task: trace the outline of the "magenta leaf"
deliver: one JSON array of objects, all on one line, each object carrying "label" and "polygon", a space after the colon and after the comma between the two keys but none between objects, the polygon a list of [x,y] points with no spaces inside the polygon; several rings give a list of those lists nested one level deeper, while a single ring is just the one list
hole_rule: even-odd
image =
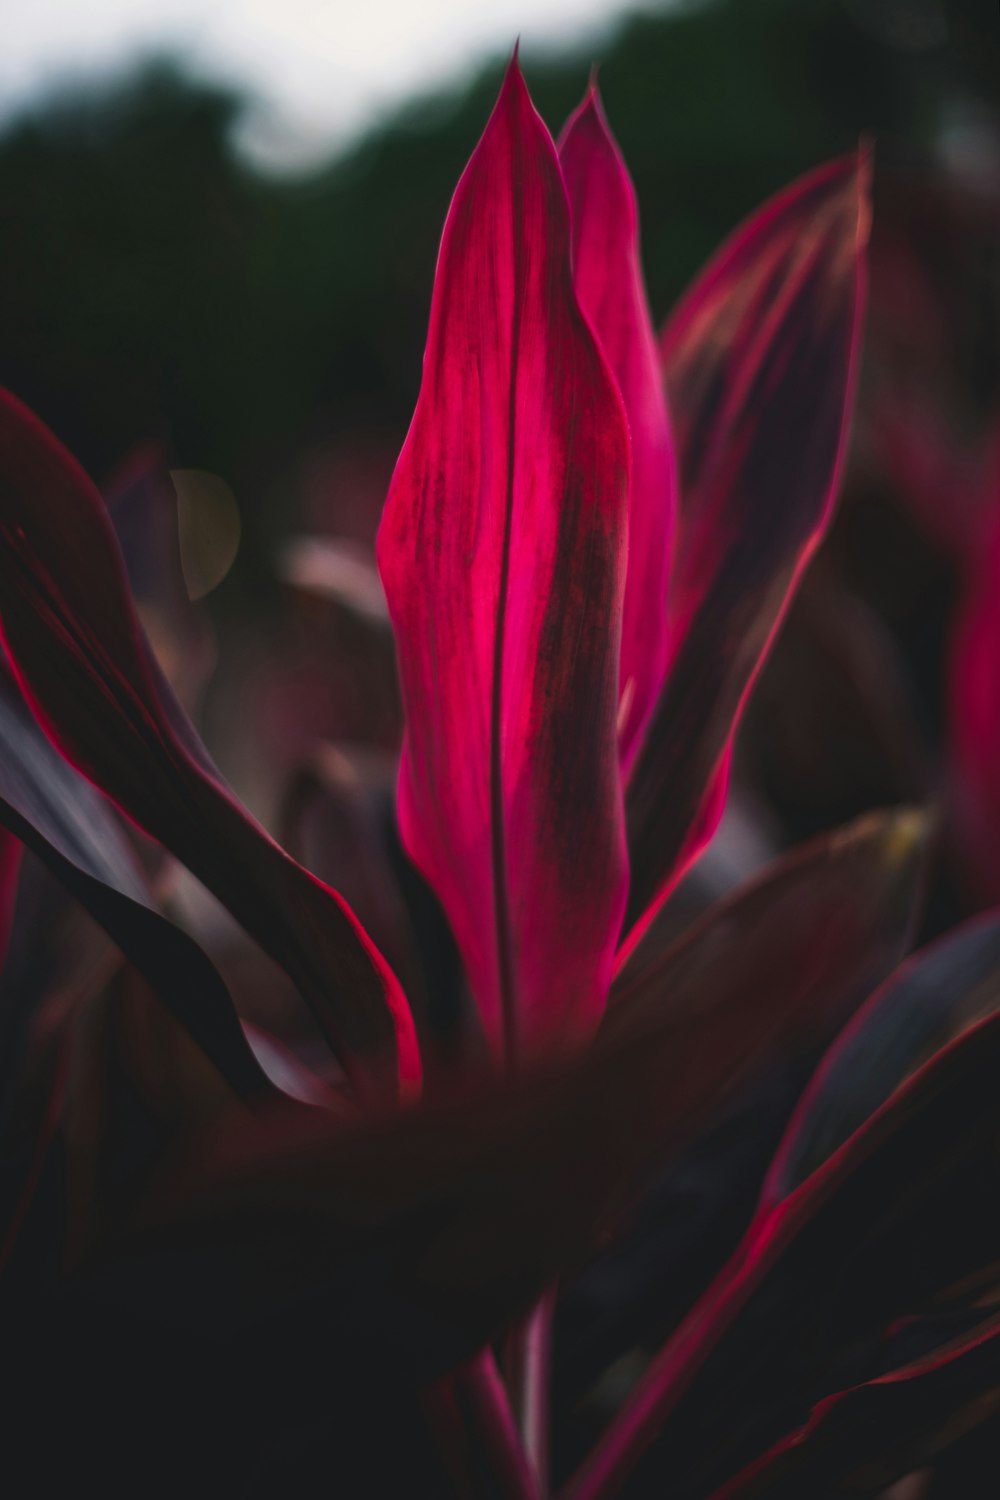
[{"label": "magenta leaf", "polygon": [[626,560],[628,435],[615,384],[575,299],[571,274],[569,213],[555,149],[531,102],[515,59],[489,123],[456,191],[444,231],[433,298],[423,381],[415,415],[390,490],[376,549],[397,640],[406,724],[399,784],[399,816],[404,843],[449,915],[492,1047],[508,1063],[593,1027],[605,1001],[625,896],[626,872],[616,734],[621,605]]},{"label": "magenta leaf", "polygon": [[657,351],[640,262],[637,207],[632,183],[608,126],[595,85],[560,137],[559,153],[572,211],[574,279],[581,306],[589,318],[617,379],[629,422],[632,455],[628,563],[622,625],[620,750],[623,767],[629,767],[663,682],[667,661],[667,588],[673,535],[676,485],[673,449]]},{"label": "magenta leaf", "polygon": [[344,901],[289,858],[240,805],[214,765],[159,670],[135,616],[120,556],[103,502],[86,476],[42,424],[6,393],[0,399],[0,626],[17,676],[35,716],[59,751],[142,828],[189,867],[291,976],[357,1084],[395,1093],[398,1079],[411,1086],[420,1075],[413,1023],[398,983]]},{"label": "magenta leaf", "polygon": [[770,202],[729,240],[682,301],[664,331],[661,347],[680,470],[681,506],[669,594],[669,670],[628,787],[627,812],[632,878],[627,926],[646,921],[713,833],[724,807],[730,749],[739,717],[803,568],[829,522],[841,475],[856,374],[865,288],[869,162],[865,151],[813,173]]},{"label": "magenta leaf", "polygon": [[[811,1409],[849,1382],[844,1375],[878,1376],[898,1320],[920,1314],[954,1284],[982,1273],[1000,1258],[1000,1215],[977,1190],[993,1154],[998,1115],[995,1081],[1000,1052],[1000,919],[995,915],[965,925],[907,963],[872,997],[828,1054],[786,1132],[752,1223],[735,1255],[651,1365],[588,1464],[574,1493],[585,1500],[616,1494],[644,1452],[651,1450],[641,1472],[648,1483],[653,1469],[669,1471],[679,1496],[710,1494],[787,1435],[807,1425]],[[738,1414],[722,1435],[716,1417],[721,1409]]]}]

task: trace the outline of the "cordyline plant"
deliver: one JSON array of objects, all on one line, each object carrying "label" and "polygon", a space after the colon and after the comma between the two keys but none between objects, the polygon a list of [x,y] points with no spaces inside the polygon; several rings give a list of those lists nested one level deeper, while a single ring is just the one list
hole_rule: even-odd
[{"label": "cordyline plant", "polygon": [[[126,966],[28,983],[20,892],[4,991],[3,1317],[10,1453],[31,1466],[35,1488],[85,1472],[131,1493],[312,1493],[321,1479],[343,1494],[426,1493],[568,1498],[871,1494],[923,1466],[994,1407],[998,1369],[997,1067],[1000,1063],[1000,920],[981,917],[899,966],[911,931],[927,822],[912,810],[875,814],[782,859],[677,935],[669,896],[720,823],[737,721],[804,565],[829,523],[843,459],[863,315],[869,167],[866,151],[817,170],[768,204],[725,245],[655,339],[645,303],[633,192],[593,86],[556,147],[536,113],[515,60],[450,207],[438,263],[421,393],[385,506],[377,553],[395,634],[405,719],[397,820],[406,852],[440,901],[461,954],[483,1041],[435,1063],[393,973],[342,897],[299,865],[253,821],[211,761],[139,627],[106,504],[58,441],[10,395],[0,403],[0,622],[8,660],[0,685],[3,910],[10,924],[23,845],[110,936]],[[581,1285],[627,1241],[650,1183],[727,1118],[752,1131],[752,1101],[778,1080],[791,1098],[749,1221],[707,1235],[694,1275],[666,1254],[600,1337],[589,1385],[636,1348],[591,1452],[549,1462],[551,1333],[573,1339]],[[219,972],[194,940],[164,916],[113,806],[203,883],[288,976],[318,1023],[331,1058],[321,1078],[239,1018]]]}]

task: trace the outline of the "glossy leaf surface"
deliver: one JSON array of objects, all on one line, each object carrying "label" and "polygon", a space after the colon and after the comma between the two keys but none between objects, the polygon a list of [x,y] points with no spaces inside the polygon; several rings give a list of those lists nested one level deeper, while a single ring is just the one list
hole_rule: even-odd
[{"label": "glossy leaf surface", "polygon": [[404,844],[448,912],[493,1049],[507,1061],[561,1044],[594,1025],[604,1003],[624,901],[626,874],[616,736],[621,606],[627,547],[628,433],[615,383],[579,308],[572,285],[569,212],[555,150],[513,61],[489,124],[456,190],[441,243],[420,399],[390,490],[378,539],[378,559],[396,635],[406,721],[399,788],[399,817]]},{"label": "glossy leaf surface", "polygon": [[616,377],[628,418],[632,452],[628,564],[622,623],[620,745],[623,768],[630,765],[663,680],[667,662],[667,594],[676,498],[674,455],[656,345],[640,262],[637,206],[631,181],[607,123],[595,85],[570,120],[559,141],[559,155],[572,211],[574,279],[581,306],[589,318]]},{"label": "glossy leaf surface", "polygon": [[397,1078],[413,1085],[420,1074],[413,1023],[396,980],[342,899],[293,862],[240,805],[213,764],[156,665],[133,610],[121,558],[102,500],[86,476],[42,424],[8,394],[0,398],[0,625],[18,678],[37,718],[59,751],[200,878],[295,981],[355,1080],[384,1094],[395,1091]]},{"label": "glossy leaf surface", "polygon": [[732,237],[683,299],[662,333],[661,347],[680,471],[681,506],[669,594],[669,672],[627,789],[628,831],[632,875],[627,926],[644,923],[714,832],[724,807],[730,747],[740,714],[801,571],[830,519],[840,478],[854,389],[865,288],[865,250],[869,223],[867,154],[863,152],[813,173],[773,200]]}]

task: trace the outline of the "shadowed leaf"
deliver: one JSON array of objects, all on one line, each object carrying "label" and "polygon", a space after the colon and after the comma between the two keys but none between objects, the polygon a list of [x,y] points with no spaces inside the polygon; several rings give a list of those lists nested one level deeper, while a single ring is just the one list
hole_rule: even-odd
[{"label": "shadowed leaf", "polygon": [[627,789],[627,819],[632,877],[626,926],[643,925],[716,829],[724,805],[731,743],[740,714],[801,571],[830,519],[840,479],[854,389],[864,299],[869,163],[864,152],[813,173],[770,202],[729,240],[682,301],[664,330],[661,345],[680,469],[681,507],[669,593],[669,671]]},{"label": "shadowed leaf", "polygon": [[613,987],[601,1034],[650,1022],[673,1036],[674,1066],[704,1098],[710,1125],[676,1161],[671,1161],[641,1203],[635,1228],[609,1248],[562,1299],[567,1320],[556,1346],[569,1399],[577,1400],[614,1360],[636,1346],[657,1347],[730,1255],[750,1219],[768,1165],[788,1118],[819,1058],[841,1025],[898,964],[907,948],[922,880],[928,821],[919,813],[905,810],[867,816],[776,861],[751,882],[714,906],[666,953],[657,952],[658,926],[665,925],[665,907]]},{"label": "shadowed leaf", "polygon": [[[637,1477],[648,1485],[667,1472],[678,1497],[709,1494],[788,1434],[808,1427],[810,1411],[833,1392],[883,1374],[883,1362],[900,1319],[918,1317],[953,1286],[1000,1261],[995,1135],[999,1118],[995,1080],[1000,1058],[1000,923],[996,916],[967,925],[907,963],[865,1006],[823,1063],[785,1135],[755,1217],[736,1253],[643,1377],[571,1490],[583,1500],[616,1495],[643,1454],[649,1451]],[[865,1057],[855,1102],[850,1064]],[[719,1409],[733,1415],[722,1430],[715,1417]]]},{"label": "shadowed leaf", "polygon": [[[155,910],[142,875],[110,811],[96,792],[60,756],[39,729],[6,671],[0,672],[0,821],[42,860],[66,889],[90,912],[239,1093],[246,1094],[267,1085],[245,1040],[230,998],[218,973],[194,941]],[[0,1069],[4,1078],[19,1052],[12,1033],[13,1016],[9,1005],[4,1014],[5,1053]],[[29,1017],[18,1018],[22,1028]]]},{"label": "shadowed leaf", "polygon": [[[155,1275],[178,1254],[210,1265],[196,1291],[162,1288],[163,1299],[180,1298],[178,1315],[232,1330],[260,1305],[274,1310],[317,1302],[343,1346],[362,1338],[429,1379],[470,1354],[527,1308],[554,1277],[579,1265],[632,1201],[653,1166],[686,1143],[731,1094],[763,1052],[794,1051],[817,1021],[791,1006],[747,1061],[726,1051],[722,1066],[695,1076],[687,1033],[702,1035],[700,1019],[650,1005],[635,1007],[632,1025],[624,1002],[590,1047],[556,1067],[529,1074],[504,1087],[475,1083],[461,1101],[423,1106],[381,1126],[346,1129],[341,1122],[284,1104],[192,1137],[175,1167],[155,1186],[137,1220],[110,1247],[106,1271],[96,1261],[91,1271],[124,1286],[121,1277]],[[912,825],[885,874],[884,905],[870,898],[872,929],[867,940],[858,935],[856,954],[882,952],[912,893],[917,848]]]},{"label": "shadowed leaf", "polygon": [[6,393],[0,400],[0,624],[15,670],[33,712],[59,751],[208,886],[275,960],[289,972],[358,1085],[394,1095],[399,1078],[412,1085],[420,1075],[412,1020],[398,983],[342,899],[303,870],[257,825],[228,788],[157,667],[133,610],[121,558],[102,500],[88,479],[47,429]]}]

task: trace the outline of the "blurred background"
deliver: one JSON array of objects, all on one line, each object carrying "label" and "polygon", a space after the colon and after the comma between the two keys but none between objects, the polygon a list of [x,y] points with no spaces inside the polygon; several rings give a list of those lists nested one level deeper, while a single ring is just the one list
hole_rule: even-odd
[{"label": "blurred background", "polygon": [[[691,0],[626,8],[590,0],[496,0],[488,7],[259,1],[240,5],[51,0],[23,9],[6,35],[0,77],[0,379],[43,416],[111,494],[149,468],[174,471],[189,589],[208,598],[219,662],[203,707],[206,732],[224,767],[266,816],[287,774],[319,740],[393,747],[398,733],[390,676],[364,606],[371,545],[390,472],[415,401],[437,245],[450,194],[488,114],[515,34],[532,93],[554,133],[578,101],[596,61],[608,112],[638,188],[646,277],[657,324],[728,230],[770,193],[867,134],[876,140],[876,229],[865,375],[851,469],[834,537],[811,577],[758,693],[742,743],[739,776],[752,817],[736,825],[735,863],[878,803],[937,792],[947,727],[946,651],[974,523],[993,492],[1000,342],[1000,95],[1000,21],[995,0]],[[354,548],[317,582],[289,539],[314,532],[345,540]]]}]

